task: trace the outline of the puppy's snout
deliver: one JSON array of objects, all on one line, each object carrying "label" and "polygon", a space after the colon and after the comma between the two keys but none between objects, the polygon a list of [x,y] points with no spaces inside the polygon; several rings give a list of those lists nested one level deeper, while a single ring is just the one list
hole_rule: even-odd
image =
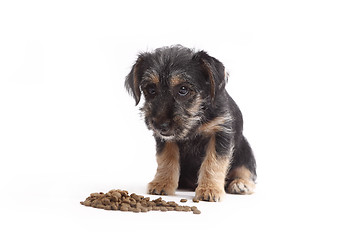
[{"label": "puppy's snout", "polygon": [[160,130],[163,132],[164,132],[168,131],[170,126],[169,122],[163,122],[165,123],[161,123],[159,126]]},{"label": "puppy's snout", "polygon": [[167,135],[171,135],[170,131],[171,133],[170,121],[157,122],[155,121],[154,120],[153,124],[156,129],[158,129],[158,130],[161,134],[166,136]]}]

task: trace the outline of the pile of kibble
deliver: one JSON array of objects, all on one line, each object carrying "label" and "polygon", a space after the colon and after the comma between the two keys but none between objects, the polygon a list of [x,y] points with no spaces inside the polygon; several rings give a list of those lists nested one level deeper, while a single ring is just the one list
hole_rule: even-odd
[{"label": "pile of kibble", "polygon": [[[83,205],[108,210],[115,210],[136,212],[161,211],[180,211],[189,212],[191,211],[195,214],[199,214],[201,213],[196,206],[191,207],[189,206],[181,206],[173,201],[165,202],[161,197],[150,201],[150,198],[139,195],[132,193],[130,196],[127,191],[121,190],[112,190],[105,194],[106,193],[101,192],[97,193],[93,193],[82,202],[79,202]],[[181,202],[186,202],[186,199],[181,199]]]}]

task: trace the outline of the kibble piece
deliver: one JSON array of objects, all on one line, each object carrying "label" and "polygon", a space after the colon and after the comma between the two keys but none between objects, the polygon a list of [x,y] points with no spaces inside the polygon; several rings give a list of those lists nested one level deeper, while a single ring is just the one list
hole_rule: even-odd
[{"label": "kibble piece", "polygon": [[198,203],[199,203],[199,200],[195,198],[193,198],[193,202]]},{"label": "kibble piece", "polygon": [[121,199],[121,195],[122,196],[120,192],[115,192],[114,191],[113,196],[119,199]]},{"label": "kibble piece", "polygon": [[90,197],[97,197],[101,194],[97,193],[92,193],[91,192]]},{"label": "kibble piece", "polygon": [[184,202],[183,203],[187,202],[187,199],[181,199],[180,202]]},{"label": "kibble piece", "polygon": [[176,206],[175,209],[175,211],[182,211],[182,207],[180,206]]},{"label": "kibble piece", "polygon": [[99,208],[104,209],[105,207],[106,206],[100,203],[99,203],[95,205],[95,208]]},{"label": "kibble piece", "polygon": [[198,210],[196,206],[192,206],[191,209],[191,211]]},{"label": "kibble piece", "polygon": [[148,212],[150,210],[146,209],[148,208],[142,207],[140,208],[141,212]]},{"label": "kibble piece", "polygon": [[87,200],[86,199],[83,203],[83,205],[87,206],[91,206],[91,201]]},{"label": "kibble piece", "polygon": [[132,208],[132,211],[136,213],[142,212],[141,211],[141,210],[137,208]]},{"label": "kibble piece", "polygon": [[170,207],[175,207],[178,205],[173,201],[169,201],[168,204]]},{"label": "kibble piece", "polygon": [[117,210],[118,208],[115,203],[113,203],[109,206],[111,206],[111,210]]},{"label": "kibble piece", "polygon": [[103,204],[106,205],[110,205],[110,199],[107,198],[103,198],[102,201]]},{"label": "kibble piece", "polygon": [[193,214],[201,214],[201,211],[197,209],[195,210],[193,210]]},{"label": "kibble piece", "polygon": [[143,200],[140,201],[141,206],[147,207],[149,205],[147,201]]},{"label": "kibble piece", "polygon": [[157,211],[161,210],[159,209],[161,208],[157,206],[153,206],[152,209],[152,210]]},{"label": "kibble piece", "polygon": [[117,197],[113,195],[114,196],[111,196],[109,200],[112,202],[118,202],[118,198]]},{"label": "kibble piece", "polygon": [[188,206],[184,206],[184,211],[189,212],[191,211],[191,207]]},{"label": "kibble piece", "polygon": [[123,205],[123,206],[120,207],[120,211],[129,211],[129,208],[128,207]]},{"label": "kibble piece", "polygon": [[162,198],[160,197],[158,198],[154,200],[152,200],[156,203],[163,201],[162,200]]}]

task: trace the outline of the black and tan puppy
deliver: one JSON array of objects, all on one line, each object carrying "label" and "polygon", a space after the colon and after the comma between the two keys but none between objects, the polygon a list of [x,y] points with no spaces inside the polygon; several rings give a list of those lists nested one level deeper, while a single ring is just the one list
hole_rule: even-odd
[{"label": "black and tan puppy", "polygon": [[157,146],[157,159],[158,167],[154,180],[148,184],[148,193],[161,195],[174,194],[177,188],[190,189],[195,190],[195,198],[199,200],[212,201],[219,201],[225,192],[239,194],[252,194],[255,187],[256,171],[256,164],[251,148],[242,133],[243,125],[242,115],[236,104],[224,88],[228,78],[223,64],[203,51],[196,52],[190,49],[177,45],[178,46],[160,48],[151,53],[141,53],[126,79],[125,86],[134,97],[137,105],[143,93],[146,100],[142,109],[147,127],[153,131]]}]

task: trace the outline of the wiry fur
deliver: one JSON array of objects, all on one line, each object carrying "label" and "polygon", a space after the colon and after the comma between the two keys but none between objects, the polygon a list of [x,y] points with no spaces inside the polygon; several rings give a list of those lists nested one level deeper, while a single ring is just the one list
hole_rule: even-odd
[{"label": "wiry fur", "polygon": [[222,63],[203,51],[195,51],[178,45],[170,47],[159,48],[152,52],[141,53],[126,79],[125,86],[138,104],[142,94],[145,98],[145,102],[141,110],[144,115],[145,122],[149,129],[153,131],[157,146],[157,157],[159,168],[154,180],[149,185],[149,193],[158,194],[173,194],[177,187],[195,189],[197,199],[211,201],[217,201],[221,199],[225,190],[230,193],[249,194],[253,192],[255,186],[256,172],[256,163],[251,149],[247,141],[242,134],[243,122],[240,110],[225,89],[228,76]]}]

